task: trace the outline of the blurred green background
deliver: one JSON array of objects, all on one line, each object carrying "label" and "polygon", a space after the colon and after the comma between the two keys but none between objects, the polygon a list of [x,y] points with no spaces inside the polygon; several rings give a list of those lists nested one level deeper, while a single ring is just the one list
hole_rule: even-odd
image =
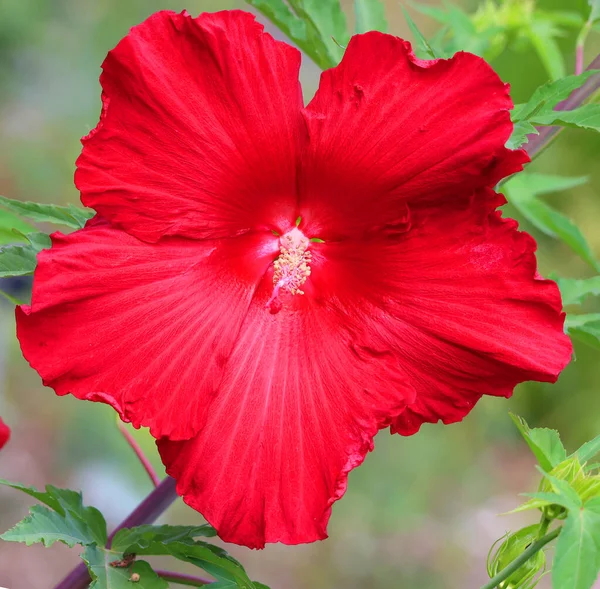
[{"label": "blurred green background", "polygon": [[[484,399],[463,423],[451,426],[425,426],[418,435],[406,439],[383,432],[376,438],[376,449],[351,476],[345,499],[335,504],[327,541],[299,547],[269,546],[261,552],[229,547],[248,569],[251,577],[279,589],[394,587],[428,589],[478,588],[485,580],[485,559],[490,545],[507,530],[529,521],[526,516],[498,516],[517,505],[519,492],[531,491],[538,482],[532,459],[508,417],[509,409],[525,416],[532,425],[559,428],[569,449],[600,433],[600,352],[577,344],[576,357],[555,386],[534,384],[520,386],[512,400]],[[79,138],[95,126],[100,108],[98,76],[104,55],[135,25],[157,9],[187,10],[191,13],[244,7],[242,1],[184,0],[0,0],[0,193],[13,198],[61,203],[79,202],[72,180],[75,160],[80,150]],[[46,483],[83,489],[85,501],[102,509],[112,526],[122,519],[151,488],[148,479],[116,428],[115,415],[108,407],[55,396],[22,359],[14,333],[13,307],[0,300],[0,414],[13,429],[12,441],[0,454],[0,477],[40,486]],[[568,130],[531,166],[532,170],[569,175],[589,175],[588,184],[550,197],[552,204],[575,219],[596,252],[600,253],[600,198],[600,135]],[[49,549],[4,543],[0,545],[0,586],[12,589],[49,589],[78,561],[77,552],[58,544]],[[492,61],[502,78],[511,83],[515,103],[524,101],[548,76],[532,47],[516,45]],[[538,241],[541,272],[573,277],[587,277],[591,272],[566,246],[533,232]],[[25,515],[30,499],[4,487],[0,491],[0,530],[4,531]],[[386,7],[391,33],[411,39],[398,2],[393,0]],[[540,0],[538,8],[586,13],[586,0]],[[163,520],[185,524],[202,521],[199,515],[178,502]],[[576,29],[558,39],[568,71],[573,72]],[[305,97],[310,98],[318,83],[318,69],[306,59],[302,74]],[[409,11],[427,37],[434,34],[440,25],[409,7]],[[152,439],[143,431],[134,433],[160,469]],[[593,32],[586,47],[586,63],[600,51],[600,34]],[[462,2],[464,9],[475,10],[478,2]],[[266,25],[270,32],[281,37],[272,25]],[[506,214],[518,217],[509,205]]]}]

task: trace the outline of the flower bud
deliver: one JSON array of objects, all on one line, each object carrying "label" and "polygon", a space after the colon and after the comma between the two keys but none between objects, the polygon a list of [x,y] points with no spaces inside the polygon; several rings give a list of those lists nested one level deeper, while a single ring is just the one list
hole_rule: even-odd
[{"label": "flower bud", "polygon": [[[505,568],[517,558],[533,543],[537,540],[537,533],[540,525],[533,525],[524,528],[514,533],[508,534],[497,542],[501,542],[492,556],[493,546],[488,557],[487,568],[490,579]],[[498,585],[498,589],[532,589],[537,583],[546,566],[546,558],[544,552],[541,550],[536,553],[506,579]]]}]

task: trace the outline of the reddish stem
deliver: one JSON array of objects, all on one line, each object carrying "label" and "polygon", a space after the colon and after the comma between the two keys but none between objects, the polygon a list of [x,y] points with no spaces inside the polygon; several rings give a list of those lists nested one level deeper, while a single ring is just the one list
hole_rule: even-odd
[{"label": "reddish stem", "polygon": [[576,57],[575,70],[575,74],[578,75],[582,73],[584,68],[584,48],[583,44],[578,44],[576,47]]},{"label": "reddish stem", "polygon": [[176,584],[198,587],[216,582],[210,579],[192,576],[168,571],[156,570],[156,574],[160,577]]},{"label": "reddish stem", "polygon": [[118,426],[120,431],[134,452],[150,478],[154,486],[157,487],[160,483],[160,479],[149,460],[145,455],[142,449],[133,436],[123,424],[119,420]]}]

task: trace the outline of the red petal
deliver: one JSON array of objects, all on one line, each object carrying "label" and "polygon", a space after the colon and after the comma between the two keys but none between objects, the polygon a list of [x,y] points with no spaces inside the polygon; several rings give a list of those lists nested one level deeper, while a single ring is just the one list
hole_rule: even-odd
[{"label": "red petal", "polygon": [[516,384],[529,380],[554,382],[571,357],[571,342],[564,333],[560,294],[554,282],[541,279],[536,270],[535,243],[529,234],[518,232],[516,221],[502,218],[495,208],[503,199],[490,191],[468,200],[438,208],[412,208],[411,230],[400,236],[367,241],[324,244],[325,257],[313,264],[311,282],[314,290],[325,298],[333,295],[367,301],[373,306],[365,316],[365,329],[371,332],[374,344],[397,355],[416,392],[416,400],[395,422],[393,429],[404,434],[414,434],[423,422],[454,422],[463,418],[483,394],[510,397]]},{"label": "red petal", "polygon": [[366,453],[373,448],[373,436],[403,410],[414,395],[392,354],[362,345],[361,317],[343,310],[331,300],[326,305],[306,296],[296,295],[297,307],[293,310],[286,308],[275,314],[266,313],[264,306],[272,288],[266,279],[264,290],[251,309],[229,361],[227,371],[204,428],[194,440],[183,442],[159,441],[159,448],[168,473],[178,480],[178,491],[189,505],[200,511],[226,541],[259,548],[266,542],[302,543],[324,538],[332,504],[345,493],[348,472],[362,462]]},{"label": "red petal", "polygon": [[297,217],[296,172],[302,101],[298,77],[300,54],[296,49],[272,39],[250,14],[234,10],[195,17],[163,11],[155,14],[136,27],[110,52],[103,65],[103,112],[97,128],[84,139],[84,149],[77,163],[76,183],[82,194],[82,201],[121,228],[145,241],[155,241],[164,235],[210,238],[237,235],[256,228],[283,229]]},{"label": "red petal", "polygon": [[0,417],[0,449],[7,443],[10,438],[11,432],[8,426],[4,423],[2,419]]},{"label": "red petal", "polygon": [[305,172],[301,192],[301,212],[304,228],[311,234],[327,239],[359,235],[367,231],[404,229],[406,221],[406,203],[418,201],[437,201],[484,186],[493,187],[501,178],[519,170],[529,157],[522,151],[509,151],[504,146],[512,131],[509,110],[512,106],[508,89],[484,60],[472,54],[459,53],[449,60],[422,61],[415,58],[409,43],[393,36],[373,32],[352,37],[340,66],[322,73],[319,90],[305,111],[310,138],[310,147],[305,157]]},{"label": "red petal", "polygon": [[170,435],[175,439],[189,438],[198,431],[205,410],[222,376],[223,368],[258,284],[278,249],[273,235],[254,235],[216,242],[168,238],[156,244],[147,244],[107,225],[96,224],[66,236],[59,233],[53,235],[53,248],[40,253],[34,279],[32,306],[17,308],[17,332],[24,355],[48,385],[60,395],[70,393],[79,398],[109,403],[136,426],[148,426],[154,436]]}]

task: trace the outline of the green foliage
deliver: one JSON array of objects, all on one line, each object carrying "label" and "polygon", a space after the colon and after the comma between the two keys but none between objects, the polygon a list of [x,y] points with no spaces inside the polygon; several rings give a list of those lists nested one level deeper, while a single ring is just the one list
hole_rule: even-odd
[{"label": "green foliage", "polygon": [[586,177],[576,177],[570,178],[551,175],[523,172],[512,177],[503,186],[503,190],[507,196],[510,203],[516,207],[521,214],[539,230],[547,235],[561,240],[595,269],[600,271],[600,264],[596,259],[582,233],[575,223],[543,201],[538,197],[545,194],[570,188],[582,184],[586,181]]},{"label": "green foliage", "polygon": [[[526,494],[527,501],[514,511],[539,508],[543,517],[537,526],[529,526],[506,537],[491,562],[493,567],[488,560],[488,571],[491,578],[503,568],[496,561],[501,560],[505,568],[545,535],[553,522],[563,522],[562,526],[546,537],[548,541],[558,535],[552,567],[552,584],[554,589],[591,589],[600,571],[600,475],[592,468],[587,468],[585,463],[600,452],[600,436],[584,444],[568,457],[557,432],[549,429],[530,428],[522,418],[512,415],[513,420],[538,461],[543,477],[537,492]],[[542,568],[542,559],[534,554],[526,561],[530,566],[517,568],[521,576],[504,576],[514,588],[532,587],[531,582],[537,583],[537,575]]]},{"label": "green foliage", "polygon": [[0,245],[13,243],[17,241],[23,242],[22,234],[36,231],[35,227],[24,221],[17,215],[8,211],[0,209]]},{"label": "green foliage", "polygon": [[155,555],[172,556],[181,561],[193,564],[215,577],[217,581],[212,586],[218,589],[269,589],[265,586],[251,581],[240,563],[227,554],[225,550],[196,539],[200,537],[215,537],[216,531],[210,526],[164,526],[145,525],[129,529],[122,529],[114,536],[110,548],[106,548],[107,530],[105,521],[101,513],[93,507],[84,507],[80,493],[66,489],[58,489],[48,484],[45,492],[16,483],[0,480],[0,484],[19,490],[44,503],[32,507],[28,516],[0,537],[5,541],[22,542],[28,545],[39,542],[48,547],[59,540],[71,547],[78,545],[86,547],[82,557],[88,568],[93,581],[91,587],[95,589],[130,589],[134,581],[137,587],[151,589],[168,589],[168,583],[154,572],[148,562],[137,560],[138,555]]},{"label": "green foliage", "polygon": [[214,531],[210,526],[186,530],[179,526],[142,526],[141,532],[137,529],[130,530],[126,529],[119,531],[113,540],[112,548],[123,553],[134,553],[138,555],[169,555],[186,562],[196,565],[215,577],[219,581],[225,585],[228,583],[244,589],[254,589],[254,584],[248,577],[241,564],[230,556],[223,550],[215,546],[194,539],[195,536],[209,534],[214,536]]},{"label": "green foliage", "polygon": [[530,122],[537,125],[556,125],[600,131],[600,104],[588,104],[570,111],[556,111],[548,113],[540,113],[531,117]]},{"label": "green foliage", "polygon": [[349,38],[345,17],[337,0],[291,0],[287,3],[282,0],[245,0],[249,4],[261,12],[279,28],[318,65],[324,70],[338,65],[344,50],[340,45],[345,46]]},{"label": "green foliage", "polygon": [[374,30],[382,32],[387,32],[387,22],[385,16],[385,9],[383,3],[379,0],[354,0],[354,4],[356,23],[356,33],[362,33]]},{"label": "green foliage", "polygon": [[551,78],[558,79],[565,76],[564,60],[556,40],[564,35],[566,28],[577,28],[584,24],[580,14],[572,12],[540,10],[532,0],[485,0],[477,4],[477,10],[473,13],[469,13],[450,3],[444,3],[444,8],[415,3],[414,8],[436,20],[444,26],[444,32],[440,41],[443,54],[449,55],[461,50],[470,51],[491,60],[509,48],[519,51],[529,48],[533,48]]},{"label": "green foliage", "polygon": [[85,222],[94,216],[95,211],[78,207],[72,205],[64,206],[31,202],[24,202],[0,196],[0,206],[24,218],[39,222],[45,222],[54,224],[63,225],[76,229],[82,228],[85,224]]},{"label": "green foliage", "polygon": [[402,8],[404,16],[414,38],[415,42],[414,50],[416,55],[421,58],[428,58],[433,59],[439,57],[427,41],[426,39],[412,19],[406,10]]},{"label": "green foliage", "polygon": [[594,583],[600,570],[600,497],[595,497],[589,501],[581,508],[569,510],[557,543],[552,572],[552,583],[554,589],[590,589]]},{"label": "green foliage", "polygon": [[565,324],[566,331],[571,336],[590,346],[600,350],[600,313],[588,313],[586,314],[568,315]]},{"label": "green foliage", "polygon": [[71,547],[76,544],[87,545],[94,544],[105,545],[107,537],[106,524],[101,513],[93,507],[83,507],[81,494],[72,490],[58,489],[48,484],[45,492],[0,479],[0,484],[20,490],[30,495],[46,505],[31,507],[30,515],[0,537],[5,541],[24,542],[28,545],[40,542],[48,546],[59,540]]},{"label": "green foliage", "polygon": [[[111,551],[100,548],[95,545],[87,546],[81,557],[88,567],[93,581],[89,589],[133,589],[168,589],[169,584],[155,573],[146,561],[134,561],[131,566],[117,567],[111,564],[119,560],[117,555]],[[139,575],[139,579],[134,584],[131,579],[134,574]]]},{"label": "green foliage", "polygon": [[531,429],[523,418],[513,414],[509,414],[525,440],[534,454],[543,470],[549,472],[566,458],[566,451],[562,443],[558,432],[547,428],[539,428]]},{"label": "green foliage", "polygon": [[564,306],[573,305],[581,305],[589,295],[600,295],[600,275],[585,279],[577,279],[557,278],[556,280],[561,292]]},{"label": "green foliage", "polygon": [[[508,148],[515,149],[527,142],[527,134],[537,133],[534,125],[568,124],[560,122],[561,117],[571,118],[580,123],[592,124],[596,122],[594,114],[589,112],[577,113],[580,109],[575,110],[576,115],[570,115],[566,112],[554,111],[555,107],[562,101],[569,97],[572,92],[583,85],[590,77],[598,73],[598,70],[590,70],[578,75],[568,76],[552,82],[547,83],[536,89],[527,103],[516,105],[511,114],[511,118],[514,125],[514,130],[507,144]],[[579,126],[575,123],[568,123],[572,126]]]}]

